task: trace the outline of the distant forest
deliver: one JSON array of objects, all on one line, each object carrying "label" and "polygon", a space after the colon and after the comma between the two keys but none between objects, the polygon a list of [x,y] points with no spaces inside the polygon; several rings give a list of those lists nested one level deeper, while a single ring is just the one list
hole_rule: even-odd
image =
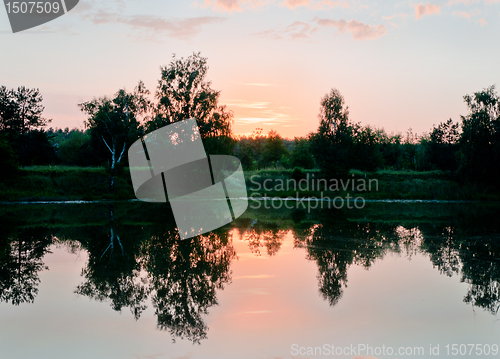
[{"label": "distant forest", "polygon": [[211,88],[211,84],[206,78],[208,67],[206,58],[194,54],[187,58],[173,58],[169,65],[162,67],[156,91],[152,95],[141,81],[132,93],[121,89],[112,97],[101,97],[78,105],[87,116],[84,129],[59,129],[47,128],[49,121],[41,116],[44,109],[42,95],[39,90],[22,87],[13,90],[0,85],[0,160],[2,168],[0,180],[5,180],[17,175],[19,167],[42,165],[89,166],[104,166],[112,179],[118,169],[128,167],[126,149],[138,138],[149,132],[174,122],[189,118],[196,118],[207,153],[214,154],[233,154],[241,160],[244,170],[256,170],[265,168],[286,169],[319,169],[325,177],[344,177],[353,169],[371,173],[381,169],[421,171],[443,170],[459,182],[475,183],[494,188],[500,188],[500,98],[493,86],[463,97],[469,111],[456,122],[451,119],[434,126],[428,133],[417,137],[410,128],[406,133],[389,134],[383,130],[351,121],[348,108],[340,92],[334,88],[320,100],[317,131],[295,139],[284,139],[274,129],[265,135],[259,127],[249,136],[235,136],[232,131],[233,114],[219,103],[220,92]]}]

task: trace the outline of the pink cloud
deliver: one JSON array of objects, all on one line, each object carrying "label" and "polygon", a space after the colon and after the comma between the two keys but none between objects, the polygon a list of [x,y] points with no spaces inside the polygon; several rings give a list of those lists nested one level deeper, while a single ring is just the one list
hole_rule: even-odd
[{"label": "pink cloud", "polygon": [[424,16],[434,14],[439,14],[440,12],[441,6],[437,5],[433,5],[429,3],[425,4],[421,3],[415,6],[415,17],[417,20],[423,17]]},{"label": "pink cloud", "polygon": [[[270,3],[271,0],[205,0],[201,6],[203,8],[211,7],[213,11],[232,12],[234,11],[239,12],[249,8],[252,9],[256,9],[264,6]],[[194,4],[197,6],[197,3]]]},{"label": "pink cloud", "polygon": [[382,19],[386,20],[390,20],[394,18],[400,17],[404,19],[404,18],[408,17],[408,14],[404,13],[398,13],[400,14],[396,14],[389,16],[383,16]]},{"label": "pink cloud", "polygon": [[322,0],[324,1],[320,1],[313,4],[313,8],[315,9],[332,8],[342,7],[343,8],[349,8],[350,4],[345,0],[336,0],[338,1],[330,0]]},{"label": "pink cloud", "polygon": [[328,27],[333,27],[337,28],[339,33],[345,33],[347,29],[350,32],[353,39],[360,41],[373,40],[385,35],[388,31],[387,27],[383,25],[377,25],[377,26],[365,24],[361,22],[354,20],[350,20],[346,22],[345,20],[339,20],[339,21],[328,19],[321,19],[317,18],[314,20],[319,26]]},{"label": "pink cloud", "polygon": [[486,19],[485,21],[484,18],[481,18],[479,21],[479,23],[482,27],[486,25],[487,23]]},{"label": "pink cloud", "polygon": [[304,22],[296,21],[286,28],[286,32],[287,30],[289,32],[292,39],[308,39],[312,33],[317,32],[318,28]]},{"label": "pink cloud", "polygon": [[295,8],[300,6],[304,6],[308,7],[310,4],[310,0],[284,0],[284,1],[280,3],[280,5],[288,7],[292,9],[296,9]]},{"label": "pink cloud", "polygon": [[241,11],[241,8],[238,0],[216,0],[215,3],[218,7],[227,11]]},{"label": "pink cloud", "polygon": [[[481,0],[451,0],[447,2],[446,5],[451,6],[456,4],[460,4],[469,5],[476,2],[478,2]],[[486,0],[486,2],[491,1],[491,0]],[[494,1],[499,1],[497,0],[492,0]]]},{"label": "pink cloud", "polygon": [[319,30],[319,28],[310,24],[306,22],[299,21],[295,21],[290,25],[283,29],[279,30],[270,30],[257,33],[255,35],[268,38],[275,40],[291,39],[292,40],[302,40],[309,39],[313,33]]},{"label": "pink cloud", "polygon": [[460,12],[459,11],[455,11],[454,10],[453,15],[464,18],[468,19],[472,19],[470,18],[477,15],[481,12],[478,10],[476,11],[475,11],[468,13],[464,11]]},{"label": "pink cloud", "polygon": [[95,13],[91,13],[83,15],[84,19],[89,20],[96,25],[107,24],[122,24],[130,27],[134,29],[144,30],[152,34],[165,33],[171,37],[185,40],[194,36],[202,31],[202,27],[210,24],[219,23],[227,19],[220,17],[210,17],[210,16],[168,20],[163,18],[152,15],[145,15],[123,16],[103,10],[100,10]]}]

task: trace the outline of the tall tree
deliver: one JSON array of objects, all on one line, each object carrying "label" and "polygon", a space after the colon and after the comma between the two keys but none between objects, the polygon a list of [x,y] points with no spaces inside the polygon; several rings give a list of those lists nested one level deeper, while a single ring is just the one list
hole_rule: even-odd
[{"label": "tall tree", "polygon": [[352,163],[352,158],[354,126],[350,122],[348,116],[349,112],[343,97],[337,89],[333,89],[321,99],[319,118],[320,122],[318,132],[310,136],[312,150],[319,166],[326,175],[334,177],[339,176],[345,176],[348,172]]},{"label": "tall tree", "polygon": [[182,58],[178,59],[174,56],[170,64],[161,68],[161,74],[156,93],[157,102],[154,117],[147,124],[148,130],[154,130],[172,123],[190,118],[195,118],[197,122],[204,145],[209,153],[231,153],[234,143],[232,136],[231,125],[233,121],[233,114],[224,106],[219,104],[220,92],[211,88],[211,82],[205,79],[208,71],[207,58],[201,57],[199,53],[190,56],[186,59]]},{"label": "tall tree", "polygon": [[306,138],[302,138],[295,137],[293,150],[291,154],[291,163],[293,167],[300,167],[306,169],[310,169],[314,167],[314,158],[311,153],[310,146],[310,142]]},{"label": "tall tree", "polygon": [[288,151],[281,136],[274,130],[270,130],[267,137],[264,142],[264,144],[261,161],[261,167],[271,166],[275,166],[280,159],[285,155],[286,156],[288,155]]},{"label": "tall tree", "polygon": [[430,164],[435,166],[439,169],[448,170],[456,170],[457,164],[457,158],[458,144],[460,137],[460,132],[459,123],[454,123],[451,118],[446,122],[440,123],[436,128],[435,126],[429,136],[427,145],[428,149],[427,157]]},{"label": "tall tree", "polygon": [[47,164],[52,162],[55,154],[47,135],[41,128],[51,121],[42,117],[42,113],[45,107],[42,104],[43,99],[38,89],[29,89],[23,86],[16,89],[8,89],[4,86],[0,86],[0,133],[2,137],[14,151],[22,165],[41,164]]},{"label": "tall tree", "polygon": [[140,121],[142,116],[147,116],[150,106],[150,102],[147,97],[149,93],[141,80],[138,85],[132,93],[128,93],[123,89],[119,90],[112,99],[105,97],[82,103],[79,105],[82,111],[86,113],[89,117],[85,124],[95,142],[103,145],[108,155],[107,159],[110,178],[110,188],[114,190],[115,179],[117,167],[121,164],[127,147],[144,132]]},{"label": "tall tree", "polygon": [[43,99],[38,89],[29,89],[23,86],[17,88],[17,90],[13,89],[8,89],[4,86],[0,86],[0,131],[8,133],[10,135],[23,135],[30,131],[44,126],[49,121],[41,116],[44,109],[42,103]]},{"label": "tall tree", "polygon": [[499,186],[500,164],[500,99],[493,86],[478,92],[463,97],[469,109],[469,114],[465,116],[461,116],[462,122],[462,135],[460,139],[460,172],[466,179],[492,185]]}]

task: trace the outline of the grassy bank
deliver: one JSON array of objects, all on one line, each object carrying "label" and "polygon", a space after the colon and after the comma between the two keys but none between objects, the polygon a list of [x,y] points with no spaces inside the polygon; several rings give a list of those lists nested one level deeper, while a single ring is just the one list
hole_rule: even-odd
[{"label": "grassy bank", "polygon": [[[318,170],[287,170],[266,169],[255,171],[245,171],[245,178],[249,197],[300,197],[334,198],[339,196],[343,198],[361,196],[366,199],[411,199],[434,200],[500,200],[500,192],[472,184],[460,184],[447,173],[440,171],[419,172],[409,171],[392,171],[384,170],[371,173],[366,173],[353,170],[347,178],[333,180],[322,177]],[[0,184],[0,201],[75,200],[122,200],[135,198],[128,169],[117,174],[114,194],[110,191],[109,179],[104,168],[94,167],[36,166],[21,169],[17,176]]]},{"label": "grassy bank", "polygon": [[57,166],[35,166],[31,167],[22,168],[16,176],[6,181],[0,183],[0,200],[5,201],[16,201],[25,200],[29,201],[42,200],[96,200],[105,199],[114,200],[135,198],[128,170],[120,173],[116,176],[115,193],[110,192],[109,178],[104,168],[100,167],[79,167]]},{"label": "grassy bank", "polygon": [[441,171],[432,171],[424,172],[383,170],[371,173],[366,173],[354,170],[345,178],[339,179],[330,179],[322,177],[319,170],[263,170],[259,171],[250,171],[245,174],[249,195],[275,197],[305,197],[328,198],[332,199],[338,196],[344,198],[361,196],[366,199],[401,199],[440,200],[495,200],[500,200],[500,193],[489,188],[485,188],[474,184],[460,184],[448,173]]}]

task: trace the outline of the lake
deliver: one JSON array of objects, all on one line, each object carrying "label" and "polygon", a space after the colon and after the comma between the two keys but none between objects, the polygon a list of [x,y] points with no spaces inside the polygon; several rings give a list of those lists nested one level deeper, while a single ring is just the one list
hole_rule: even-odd
[{"label": "lake", "polygon": [[128,203],[61,204],[4,204],[0,206],[0,348],[2,358],[92,359],[283,358],[498,358],[500,341],[500,205],[484,203],[367,203],[363,209],[286,210],[250,209],[233,223],[208,234],[184,240],[180,239],[168,204]]}]

